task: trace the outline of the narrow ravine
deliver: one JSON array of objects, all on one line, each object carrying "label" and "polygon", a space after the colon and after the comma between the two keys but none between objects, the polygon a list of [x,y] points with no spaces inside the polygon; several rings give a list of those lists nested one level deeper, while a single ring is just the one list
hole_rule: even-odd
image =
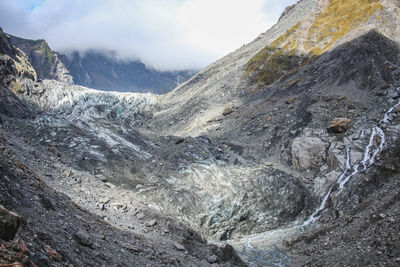
[{"label": "narrow ravine", "polygon": [[[369,167],[373,165],[377,157],[385,147],[386,143],[386,136],[383,130],[391,120],[393,111],[400,105],[400,100],[387,111],[379,122],[379,125],[374,126],[371,130],[367,144],[364,149],[362,158],[353,164],[351,162],[351,148],[346,146],[346,154],[344,168],[343,172],[339,176],[336,181],[328,190],[317,209],[311,214],[309,218],[302,222],[297,223],[289,227],[253,235],[248,237],[246,243],[241,246],[240,255],[248,261],[249,266],[274,266],[278,267],[289,266],[291,260],[284,252],[280,251],[278,247],[273,245],[274,241],[279,241],[286,237],[303,232],[311,225],[318,222],[322,213],[327,207],[327,203],[332,193],[339,190],[339,194],[343,190],[346,184],[356,175],[367,171]],[[360,139],[366,139],[365,130],[363,129],[360,134]],[[255,245],[255,243],[263,243],[261,248]],[[400,92],[400,86],[396,89]]]}]

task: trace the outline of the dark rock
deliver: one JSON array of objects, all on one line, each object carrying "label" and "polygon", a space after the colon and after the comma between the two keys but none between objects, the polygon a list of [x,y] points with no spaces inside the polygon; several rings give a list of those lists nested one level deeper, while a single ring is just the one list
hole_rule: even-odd
[{"label": "dark rock", "polygon": [[227,244],[223,247],[216,247],[214,253],[217,257],[218,261],[218,263],[229,262],[235,265],[240,266],[247,266],[247,264],[243,262],[236,252],[233,247]]},{"label": "dark rock", "polygon": [[352,120],[347,118],[335,118],[327,129],[328,133],[343,133],[347,131],[350,127],[352,124]]},{"label": "dark rock", "polygon": [[178,138],[175,143],[176,144],[180,144],[184,142],[186,140],[183,138]]},{"label": "dark rock", "polygon": [[52,203],[47,197],[42,194],[39,195],[40,201],[41,203],[44,208],[48,210],[52,210],[54,211],[55,209]]},{"label": "dark rock", "polygon": [[73,235],[74,239],[80,244],[87,247],[92,247],[93,245],[93,241],[92,243],[91,237],[90,235],[82,231],[79,231]]},{"label": "dark rock", "polygon": [[20,216],[17,214],[4,208],[4,207],[0,205],[0,239],[7,241],[14,239],[14,237],[17,231],[20,226],[21,222]]},{"label": "dark rock", "polygon": [[31,258],[31,260],[36,264],[38,265],[36,266],[45,266],[43,267],[49,266],[49,258],[43,254],[41,253],[38,253],[34,254]]}]

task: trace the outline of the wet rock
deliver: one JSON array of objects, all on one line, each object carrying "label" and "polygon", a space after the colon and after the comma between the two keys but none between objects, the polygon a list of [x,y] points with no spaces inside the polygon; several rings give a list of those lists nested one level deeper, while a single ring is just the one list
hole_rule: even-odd
[{"label": "wet rock", "polygon": [[6,209],[1,205],[0,206],[0,239],[7,241],[14,239],[14,237],[21,223],[21,220],[19,215],[13,212]]},{"label": "wet rock", "polygon": [[326,193],[328,190],[329,186],[336,182],[341,173],[336,171],[332,171],[328,173],[323,177],[317,177],[314,181],[314,190],[315,194],[321,197],[323,197]]},{"label": "wet rock", "polygon": [[352,120],[347,118],[335,118],[327,129],[328,133],[343,133],[347,131],[350,127],[352,124]]},{"label": "wet rock", "polygon": [[320,166],[325,161],[326,157],[326,148],[327,144],[320,139],[316,137],[299,137],[294,140],[292,144],[292,156],[293,164],[296,169],[303,170],[312,168]]},{"label": "wet rock", "polygon": [[73,238],[80,244],[87,247],[92,247],[93,245],[93,241],[92,243],[91,237],[90,235],[82,231],[79,231],[73,235]]}]

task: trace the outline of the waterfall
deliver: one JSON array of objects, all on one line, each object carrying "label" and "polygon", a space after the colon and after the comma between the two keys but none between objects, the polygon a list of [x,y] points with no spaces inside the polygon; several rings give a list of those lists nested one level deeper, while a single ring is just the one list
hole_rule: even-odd
[{"label": "waterfall", "polygon": [[[346,159],[344,169],[338,178],[335,184],[329,188],[320,205],[310,216],[310,217],[301,224],[298,224],[291,227],[293,229],[298,229],[314,223],[318,221],[322,213],[325,209],[329,198],[335,186],[338,186],[339,191],[343,190],[344,186],[349,182],[352,177],[361,172],[365,172],[375,161],[376,158],[384,148],[386,140],[385,141],[386,136],[382,128],[376,126],[371,129],[371,133],[369,137],[369,141],[364,150],[362,160],[357,161],[355,164],[351,165],[351,152],[350,147],[346,147]],[[259,238],[270,236],[280,231],[284,231],[288,229],[280,229],[264,233],[248,238],[245,247],[251,250],[256,251],[252,244],[252,242]],[[391,113],[393,112],[396,107],[400,106],[400,100],[386,112],[380,122],[381,126],[384,127],[389,122]],[[364,139],[366,136],[366,132],[363,128],[360,134],[360,139]],[[259,258],[267,254],[261,253]],[[400,87],[396,89],[400,92]]]},{"label": "waterfall", "polygon": [[[360,172],[364,172],[374,163],[376,158],[383,149],[385,145],[385,133],[380,127],[376,126],[372,128],[368,143],[364,150],[363,157],[361,161],[357,162],[353,165],[351,165],[351,152],[349,147],[346,148],[346,161],[344,169],[340,176],[338,178],[336,183],[330,187],[328,191],[324,197],[320,205],[302,225],[305,226],[313,223],[317,221],[320,217],[321,213],[326,207],[327,200],[328,200],[334,186],[338,185],[340,192],[350,179]],[[384,125],[389,122],[389,117],[396,107],[400,105],[400,100],[385,113],[383,118],[380,122]],[[365,136],[364,128],[360,134],[361,138]]]}]

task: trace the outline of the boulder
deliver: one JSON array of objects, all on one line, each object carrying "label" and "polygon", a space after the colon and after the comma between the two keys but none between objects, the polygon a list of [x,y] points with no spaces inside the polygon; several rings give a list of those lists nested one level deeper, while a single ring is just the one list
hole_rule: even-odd
[{"label": "boulder", "polygon": [[347,131],[350,127],[352,124],[352,120],[347,118],[335,118],[327,129],[328,133],[343,133]]},{"label": "boulder", "polygon": [[304,170],[321,166],[325,162],[326,158],[326,150],[327,144],[320,139],[316,137],[299,137],[294,139],[292,143],[292,158],[294,167],[299,170]]},{"label": "boulder", "polygon": [[215,247],[213,253],[214,251],[214,255],[216,255],[218,263],[229,262],[235,265],[236,266],[247,266],[241,259],[236,252],[233,247],[227,244],[223,247]]},{"label": "boulder", "polygon": [[14,237],[20,225],[21,221],[20,216],[17,214],[4,208],[4,207],[0,205],[0,239],[7,241],[14,239]]},{"label": "boulder", "polygon": [[82,231],[78,231],[77,233],[73,234],[73,238],[80,244],[87,247],[93,247],[93,244],[92,239],[90,235]]}]

